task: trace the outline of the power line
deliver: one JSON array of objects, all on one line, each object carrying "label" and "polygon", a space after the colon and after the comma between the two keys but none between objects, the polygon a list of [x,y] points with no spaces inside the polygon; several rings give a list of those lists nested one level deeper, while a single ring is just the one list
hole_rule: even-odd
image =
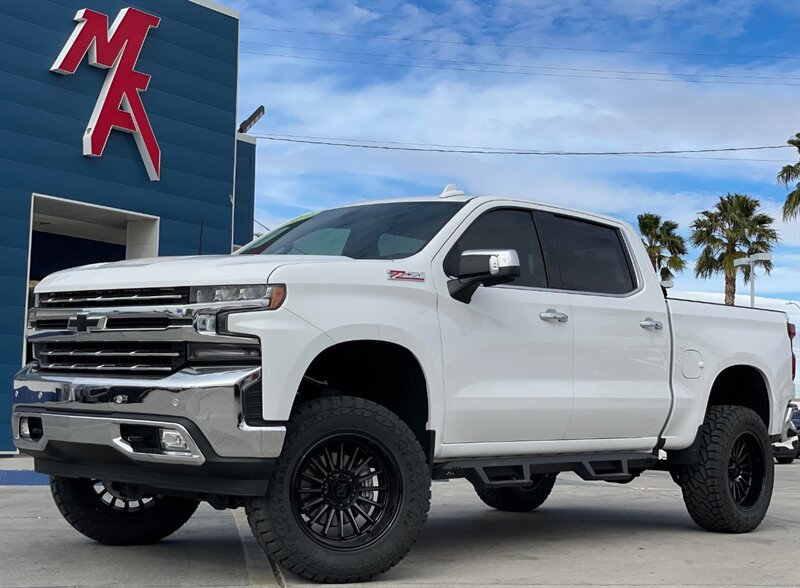
[{"label": "power line", "polygon": [[[251,136],[261,139],[281,142],[369,149],[423,152],[471,154],[513,155],[566,156],[666,156],[678,155],[783,149],[790,146],[784,145],[677,150],[631,151],[575,151],[531,150],[511,148],[483,147],[414,143],[404,143],[396,141],[383,141],[339,138],[331,137],[314,137],[291,135],[260,134]],[[725,158],[731,161],[740,161],[740,158]],[[767,161],[782,161],[780,160],[763,160]]]},{"label": "power line", "polygon": [[789,86],[800,87],[800,83],[762,82],[756,82],[717,80],[676,79],[662,78],[650,78],[614,76],[584,75],[561,73],[529,72],[468,68],[446,67],[430,65],[385,63],[317,57],[292,55],[276,53],[265,53],[245,51],[239,53],[273,57],[324,62],[346,63],[387,67],[395,67],[485,73],[492,73],[510,75],[556,77],[565,77],[581,79],[597,79],[631,81],[667,82],[672,83],[724,84],[771,86]]},{"label": "power line", "polygon": [[564,51],[639,54],[673,56],[710,57],[744,58],[753,59],[800,59],[800,55],[760,55],[738,54],[677,52],[633,50],[594,48],[582,48],[563,46],[542,46],[494,43],[471,41],[458,41],[426,38],[402,37],[396,37],[377,35],[363,35],[279,28],[257,27],[249,27],[241,26],[241,30],[252,30],[296,34],[349,38],[380,40],[402,42],[411,42],[456,45],[479,46],[525,49]]},{"label": "power line", "polygon": [[[456,149],[471,149],[494,150],[502,152],[509,151],[529,151],[523,148],[444,144],[389,140],[380,140],[356,138],[331,137],[326,136],[268,133],[254,136],[259,137],[266,136],[280,138],[308,139],[338,141],[358,143],[365,143],[422,146],[422,147],[436,147]],[[644,152],[646,151],[629,152],[638,154],[687,153],[706,153],[728,151],[739,151],[784,149],[792,147],[785,144],[778,145],[743,147],[707,148],[696,150],[680,150]],[[531,150],[536,153],[568,153],[572,154],[576,152],[569,152],[548,150]],[[625,152],[599,152],[600,154],[630,153]],[[577,152],[578,154],[594,154],[598,152]]]},{"label": "power line", "polygon": [[539,65],[521,64],[513,64],[494,62],[469,61],[435,58],[369,53],[310,47],[266,43],[247,41],[242,41],[242,44],[263,46],[275,48],[361,56],[395,59],[402,59],[418,61],[426,61],[461,64],[475,66],[483,66],[517,68],[598,73],[630,74],[637,75],[667,75],[685,77],[707,77],[763,79],[768,80],[786,80],[787,76],[763,76],[703,73],[659,72],[635,70],[618,70]]},{"label": "power line", "polygon": [[254,222],[256,223],[264,229],[268,231],[271,230],[267,227],[256,218],[253,218]]}]

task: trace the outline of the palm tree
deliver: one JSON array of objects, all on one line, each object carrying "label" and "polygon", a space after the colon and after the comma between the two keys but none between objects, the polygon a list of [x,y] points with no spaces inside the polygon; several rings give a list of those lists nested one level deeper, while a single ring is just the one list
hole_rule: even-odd
[{"label": "palm tree", "polygon": [[[795,187],[787,196],[783,208],[783,219],[787,221],[799,215],[800,213],[800,181],[795,186]],[[798,163],[785,165],[779,172],[777,178],[784,186],[788,188],[790,183],[796,180],[800,180],[800,160]],[[800,155],[800,133],[796,133],[794,137],[789,139],[787,143],[797,149]]]},{"label": "palm tree", "polygon": [[[729,194],[721,197],[713,209],[701,212],[691,226],[691,241],[694,246],[703,248],[695,264],[695,276],[708,278],[717,273],[725,273],[725,304],[733,305],[735,300],[736,284],[736,269],[733,260],[756,253],[769,252],[778,239],[777,231],[771,226],[774,220],[770,215],[759,212],[760,201],[747,195]],[[741,266],[745,283],[750,279],[749,265]],[[769,274],[773,266],[770,261],[754,262],[760,264]]]},{"label": "palm tree", "polygon": [[678,223],[668,220],[662,221],[661,216],[651,213],[644,213],[637,216],[639,230],[654,269],[659,274],[662,281],[672,280],[675,272],[684,271],[687,262],[682,257],[687,254],[686,242],[683,237],[677,234]]}]

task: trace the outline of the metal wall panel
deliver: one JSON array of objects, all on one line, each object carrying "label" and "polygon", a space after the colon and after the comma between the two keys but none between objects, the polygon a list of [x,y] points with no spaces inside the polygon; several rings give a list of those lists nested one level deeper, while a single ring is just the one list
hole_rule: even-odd
[{"label": "metal wall panel", "polygon": [[[233,184],[239,20],[186,0],[2,0],[0,6],[0,229],[0,451],[12,449],[9,420],[11,377],[20,366],[27,280],[31,197],[32,192],[153,215],[160,217],[160,255],[228,252],[231,241],[231,196]],[[107,72],[89,65],[85,58],[74,75],[61,75],[48,71],[77,24],[73,20],[78,9],[89,8],[108,15],[110,23],[124,7],[134,7],[162,18],[158,28],[149,31],[135,69],[152,76],[142,100],[161,149],[161,180],[151,183],[132,136],[113,130],[102,157],[93,158],[82,156],[81,140]],[[236,214],[237,234],[253,223],[243,215],[253,209],[254,154],[246,146],[238,158],[246,162],[236,174],[243,190],[236,197],[243,214]]]}]

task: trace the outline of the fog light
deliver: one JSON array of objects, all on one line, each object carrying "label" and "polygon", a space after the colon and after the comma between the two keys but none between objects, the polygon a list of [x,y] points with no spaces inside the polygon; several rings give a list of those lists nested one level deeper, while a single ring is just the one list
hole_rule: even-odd
[{"label": "fog light", "polygon": [[160,444],[163,451],[168,454],[181,453],[191,453],[191,450],[180,432],[172,429],[160,429]]},{"label": "fog light", "polygon": [[24,439],[28,440],[32,440],[32,439],[28,417],[21,417],[19,424],[19,436]]}]

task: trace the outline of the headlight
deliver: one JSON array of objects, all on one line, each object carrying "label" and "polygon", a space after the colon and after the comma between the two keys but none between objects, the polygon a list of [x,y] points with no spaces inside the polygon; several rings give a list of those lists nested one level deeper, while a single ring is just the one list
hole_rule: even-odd
[{"label": "headlight", "polygon": [[229,286],[208,286],[192,287],[191,292],[191,301],[198,303],[210,303],[244,301],[262,301],[265,307],[271,310],[276,309],[282,304],[286,295],[286,285],[237,285]]}]

